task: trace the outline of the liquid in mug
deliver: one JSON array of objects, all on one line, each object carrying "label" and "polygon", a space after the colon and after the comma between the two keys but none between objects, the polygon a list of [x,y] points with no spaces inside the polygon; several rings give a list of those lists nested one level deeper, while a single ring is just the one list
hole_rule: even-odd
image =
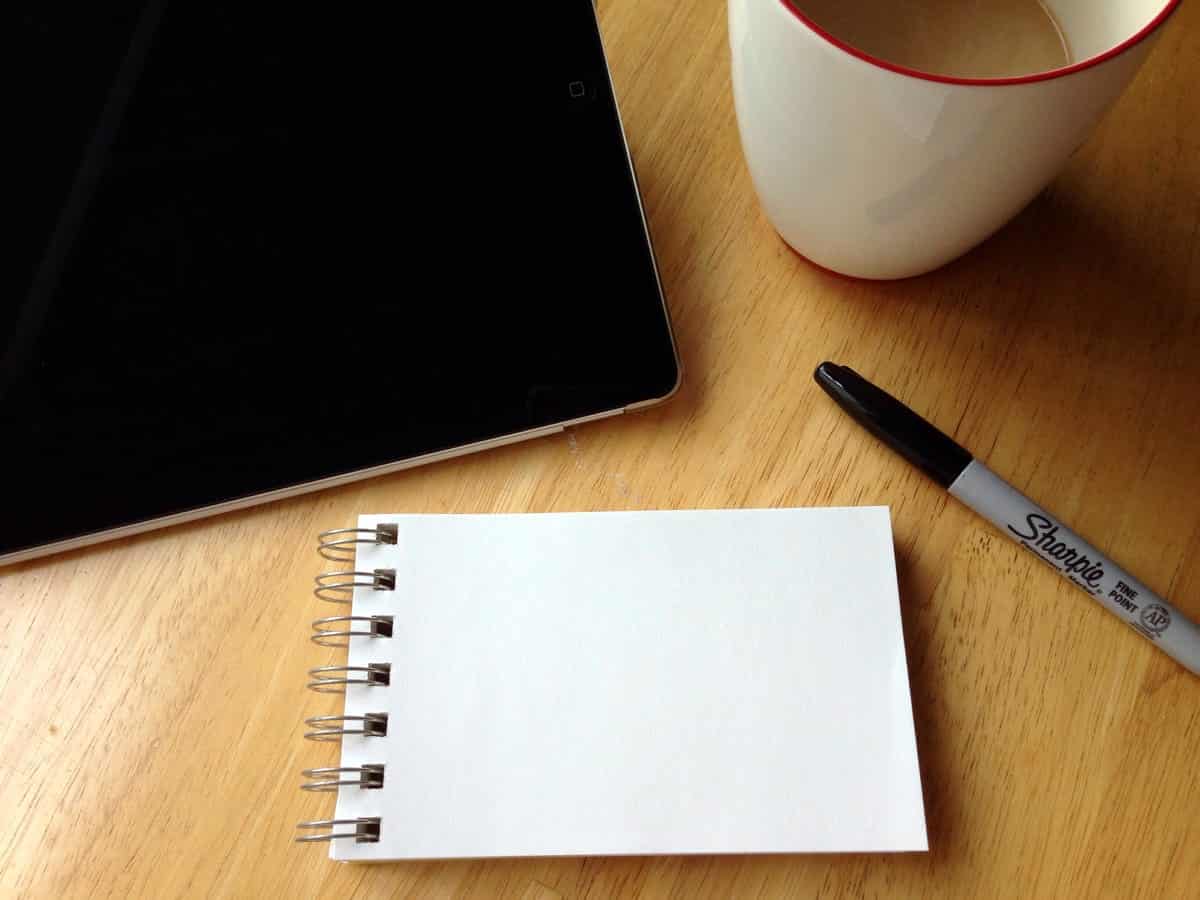
[{"label": "liquid in mug", "polygon": [[842,42],[883,61],[930,74],[966,78],[992,78],[1028,75],[1067,66],[1071,61],[1070,49],[1057,21],[1040,0],[789,0],[806,18]]}]

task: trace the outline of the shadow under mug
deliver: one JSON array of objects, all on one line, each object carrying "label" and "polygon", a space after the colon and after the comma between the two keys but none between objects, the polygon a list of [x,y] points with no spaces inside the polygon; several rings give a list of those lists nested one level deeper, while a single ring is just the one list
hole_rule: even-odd
[{"label": "shadow under mug", "polygon": [[838,273],[872,279],[894,279],[926,273],[969,251],[1010,220],[1050,182],[1137,73],[1160,29],[1180,0],[1044,0],[1065,34],[1076,61],[1061,68],[1020,77],[977,79],[945,77],[914,71],[867,56],[817,28],[786,0],[728,0],[734,98],[742,146],[757,193],[769,220],[787,243],[812,262]]}]

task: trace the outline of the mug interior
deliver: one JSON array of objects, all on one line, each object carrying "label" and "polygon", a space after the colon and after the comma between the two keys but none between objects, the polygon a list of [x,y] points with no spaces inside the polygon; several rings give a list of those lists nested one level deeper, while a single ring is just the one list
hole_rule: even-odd
[{"label": "mug interior", "polygon": [[1154,24],[1157,18],[1168,13],[1179,1],[1149,0],[1040,0],[1058,22],[1066,38],[1074,62],[1083,62],[1117,48]]},{"label": "mug interior", "polygon": [[[892,63],[859,50],[826,31],[810,19],[790,0],[779,0],[791,13],[816,34],[848,53],[881,68],[918,78],[945,83],[975,85],[996,85],[1028,83],[1061,77],[1099,64],[1130,49],[1153,34],[1179,5],[1180,0],[1039,0],[1056,21],[1067,43],[1071,61],[1069,65],[1045,71],[1006,77],[958,77],[923,71]],[[869,0],[847,0],[847,2],[869,2]]]}]

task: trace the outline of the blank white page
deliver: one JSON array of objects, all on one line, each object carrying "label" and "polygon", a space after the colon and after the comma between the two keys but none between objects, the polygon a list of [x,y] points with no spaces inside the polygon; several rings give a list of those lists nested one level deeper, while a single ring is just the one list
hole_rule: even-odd
[{"label": "blank white page", "polygon": [[354,615],[393,614],[393,638],[354,638],[349,663],[391,662],[390,687],[350,687],[345,713],[389,712],[387,737],[345,737],[342,765],[385,764],[383,790],[341,789],[337,817],[380,816],[379,843],[333,842],[331,856],[346,860],[505,856],[926,850],[927,845],[888,510],[864,508],[633,512],[502,515],[371,515],[359,524],[399,523],[398,545],[360,548],[355,569],[395,568],[396,590],[356,592]]}]

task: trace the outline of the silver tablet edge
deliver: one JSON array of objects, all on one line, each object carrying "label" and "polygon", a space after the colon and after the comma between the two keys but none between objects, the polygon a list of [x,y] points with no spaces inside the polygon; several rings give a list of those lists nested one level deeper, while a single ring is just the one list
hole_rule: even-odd
[{"label": "silver tablet edge", "polygon": [[562,432],[569,427],[620,415],[631,410],[661,403],[671,395],[618,409],[437,452],[253,495],[226,502],[153,519],[18,551],[0,556],[0,566],[35,559],[201,519],[393,473]]}]

